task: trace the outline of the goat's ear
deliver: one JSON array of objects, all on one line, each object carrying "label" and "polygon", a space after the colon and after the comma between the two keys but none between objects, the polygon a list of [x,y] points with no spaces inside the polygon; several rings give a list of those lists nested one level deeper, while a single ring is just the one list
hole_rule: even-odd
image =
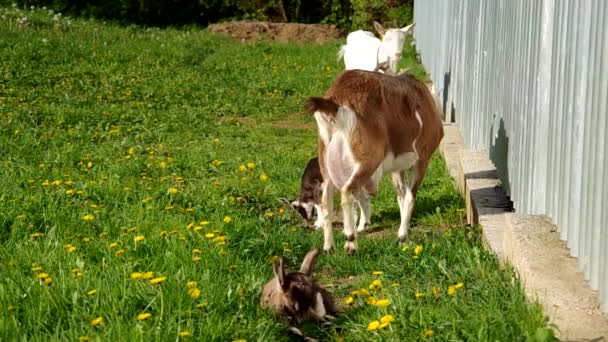
[{"label": "goat's ear", "polygon": [[305,102],[305,107],[308,112],[312,114],[319,111],[331,116],[336,116],[339,106],[334,102],[332,100],[320,97],[311,97]]},{"label": "goat's ear", "polygon": [[379,22],[375,21],[374,21],[373,25],[377,33],[383,36],[384,36],[385,32],[385,30],[381,24]]},{"label": "goat's ear", "polygon": [[412,23],[411,25],[404,27],[400,29],[401,31],[407,34],[412,34],[413,30],[414,26],[415,28],[415,23]]},{"label": "goat's ear", "polygon": [[301,267],[299,271],[309,276],[311,276],[315,265],[316,259],[319,253],[319,249],[318,248],[314,248],[307,253],[302,263]]},{"label": "goat's ear", "polygon": [[281,287],[284,287],[285,281],[285,270],[283,266],[283,259],[284,258],[280,257],[274,262],[273,267],[273,272],[275,276],[278,280]]}]

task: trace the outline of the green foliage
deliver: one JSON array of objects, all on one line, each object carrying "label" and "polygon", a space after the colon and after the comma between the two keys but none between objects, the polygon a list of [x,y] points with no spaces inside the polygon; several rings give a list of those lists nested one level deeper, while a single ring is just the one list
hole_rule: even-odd
[{"label": "green foliage", "polygon": [[[96,21],[53,16],[46,11],[0,8],[0,104],[0,341],[75,341],[87,337],[94,341],[165,341],[186,339],[178,335],[189,333],[192,341],[290,341],[285,324],[258,306],[261,286],[272,276],[270,262],[274,256],[284,256],[288,269],[294,269],[308,249],[322,244],[322,233],[305,230],[298,216],[282,207],[276,198],[296,195],[303,167],[316,153],[315,119],[301,114],[305,97],[322,94],[343,67],[334,61],[340,41],[320,45],[237,42],[194,27],[183,30],[117,26]],[[465,226],[463,204],[440,156],[435,155],[419,191],[407,248],[400,248],[396,240],[399,212],[389,179],[385,179],[373,201],[372,231],[359,235],[359,255],[348,256],[342,251],[320,257],[316,276],[342,303],[356,290],[366,289],[338,317],[335,327],[305,326],[307,334],[329,341],[414,341],[429,337],[440,340],[493,341],[549,340],[551,334],[539,305],[527,302],[518,278],[482,246],[480,229]],[[368,332],[368,324],[389,314],[395,319],[384,329]],[[414,53],[408,44],[402,66],[412,66]],[[370,296],[385,300],[386,306],[367,304]],[[384,285],[373,290],[368,287],[377,278]],[[142,279],[147,271],[160,283]],[[338,247],[345,238],[336,230]],[[152,315],[144,320],[137,320],[142,312]]]},{"label": "green foliage", "polygon": [[280,22],[321,23],[334,24],[346,31],[360,29],[371,29],[373,21],[376,20],[391,27],[400,27],[412,21],[413,1],[357,0],[334,0],[328,1],[316,0],[177,0],[24,0],[0,0],[0,5],[10,6],[14,2],[21,8],[46,8],[65,14],[110,20],[125,24],[137,24],[151,26],[179,26],[191,24],[205,25],[216,22],[235,20],[266,20]]}]

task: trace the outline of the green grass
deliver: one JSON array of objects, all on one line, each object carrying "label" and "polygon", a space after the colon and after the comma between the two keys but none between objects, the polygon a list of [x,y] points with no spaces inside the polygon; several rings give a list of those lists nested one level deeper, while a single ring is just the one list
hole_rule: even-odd
[{"label": "green grass", "polygon": [[[322,244],[322,233],[306,231],[293,213],[283,211],[276,197],[296,195],[303,166],[316,154],[314,119],[301,113],[305,97],[322,94],[343,66],[334,58],[341,41],[320,45],[241,43],[196,28],[177,30],[114,26],[95,21],[64,18],[55,21],[46,11],[0,8],[0,249],[0,340],[75,341],[86,335],[94,340],[230,340],[289,341],[284,323],[258,308],[260,288],[272,275],[270,263],[274,256],[284,255],[288,268],[295,269],[308,249]],[[396,232],[400,215],[389,182],[385,180],[373,202],[372,232],[360,236],[358,255],[349,257],[342,251],[320,257],[317,275],[342,304],[352,291],[367,287],[376,278],[382,281],[383,289],[369,290],[374,298],[392,301],[386,308],[368,304],[366,295],[360,297],[340,315],[336,325],[325,329],[310,323],[304,328],[309,334],[327,340],[523,340],[548,333],[540,305],[527,303],[519,281],[508,267],[500,268],[497,258],[482,248],[479,228],[464,226],[463,202],[456,192],[441,157],[435,156],[418,195],[408,249],[398,248]],[[389,313],[396,319],[385,329],[369,333],[367,324]],[[160,285],[130,278],[134,272],[153,272],[153,277],[167,277]],[[193,299],[186,284],[196,280],[200,295]],[[409,46],[402,64],[411,65],[416,60]],[[463,283],[452,296],[447,293],[449,286]],[[44,272],[53,282],[47,286],[40,282]],[[251,162],[256,166],[243,172],[238,167]],[[102,316],[103,322],[94,328],[90,321]],[[144,321],[135,320],[140,313],[152,314]],[[341,233],[337,233],[337,247],[345,242]],[[425,73],[415,65],[414,73],[421,78]],[[25,25],[16,21],[27,16]],[[177,335],[186,330],[191,337]]]}]

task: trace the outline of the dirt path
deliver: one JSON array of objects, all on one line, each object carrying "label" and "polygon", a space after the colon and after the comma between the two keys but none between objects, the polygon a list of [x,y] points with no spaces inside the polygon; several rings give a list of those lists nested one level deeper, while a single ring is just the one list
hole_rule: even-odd
[{"label": "dirt path", "polygon": [[316,24],[282,23],[261,22],[249,21],[243,21],[239,22],[235,22],[212,24],[208,26],[208,29],[216,33],[221,34],[243,41],[248,41],[267,40],[281,42],[323,43],[329,41],[342,38],[342,34],[334,25]]}]

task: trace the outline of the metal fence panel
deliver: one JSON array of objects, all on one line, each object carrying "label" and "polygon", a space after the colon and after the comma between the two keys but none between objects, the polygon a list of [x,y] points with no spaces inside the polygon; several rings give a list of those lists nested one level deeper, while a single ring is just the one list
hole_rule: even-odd
[{"label": "metal fence panel", "polygon": [[414,9],[416,46],[441,100],[446,120],[458,123],[468,147],[486,149],[495,164],[507,192],[519,213],[546,214],[557,224],[560,233],[593,288],[599,290],[604,312],[608,309],[608,179],[608,76],[608,3],[603,0],[458,0],[417,0]]}]

